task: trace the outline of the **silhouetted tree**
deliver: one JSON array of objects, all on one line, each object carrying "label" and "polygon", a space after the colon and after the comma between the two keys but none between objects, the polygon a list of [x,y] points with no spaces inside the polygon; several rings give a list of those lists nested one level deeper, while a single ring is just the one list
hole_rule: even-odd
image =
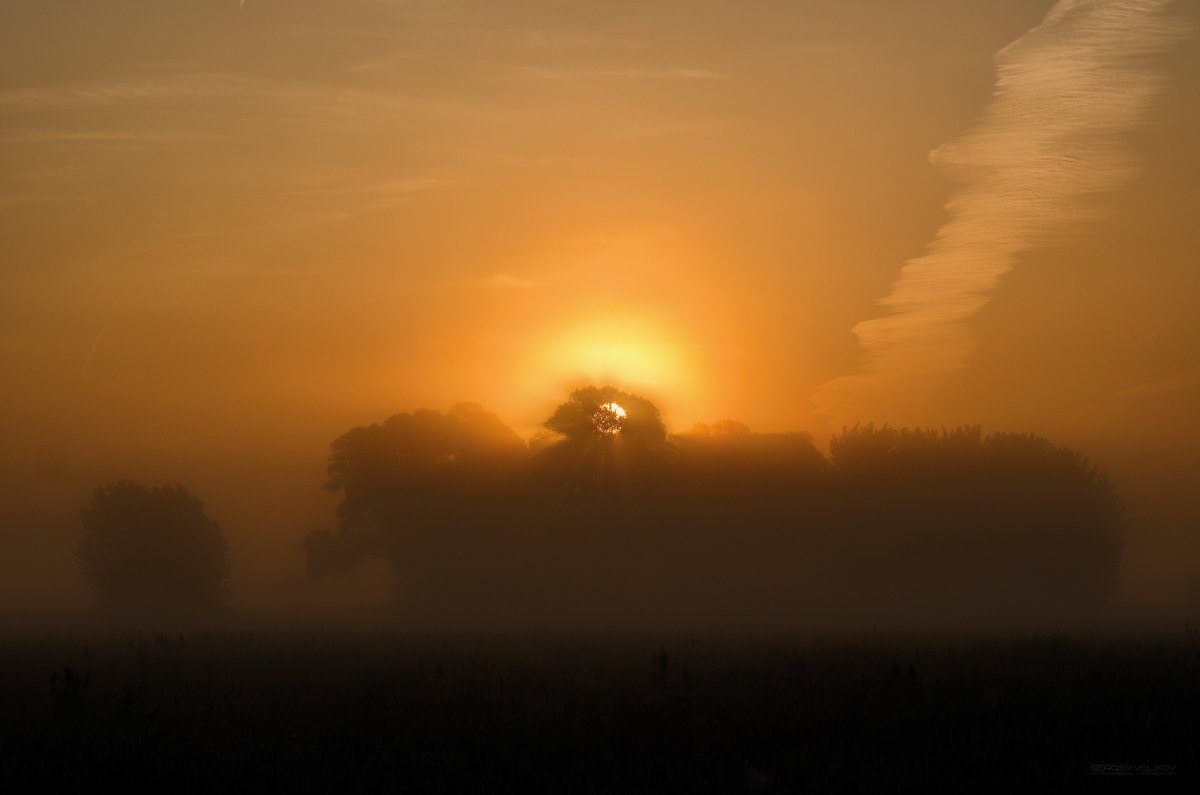
[{"label": "silhouetted tree", "polygon": [[578,529],[586,520],[602,526],[613,520],[602,513],[629,508],[646,499],[666,473],[668,450],[666,430],[657,407],[647,399],[610,386],[577,388],[543,424],[547,429],[558,435],[557,443],[540,445],[533,458],[536,486],[552,501],[566,499],[569,505],[560,505],[560,522]]},{"label": "silhouetted tree", "polygon": [[810,483],[825,471],[826,459],[816,447],[810,434],[798,432],[776,433],[758,433],[741,423],[731,420],[723,420],[710,425],[699,423],[685,433],[675,434],[670,437],[679,465],[689,478],[699,477],[714,484],[748,481],[761,485],[769,484],[781,488]]},{"label": "silhouetted tree", "polygon": [[453,576],[469,567],[468,562],[486,553],[489,532],[505,521],[507,503],[528,454],[524,441],[495,415],[475,404],[463,403],[444,413],[428,410],[394,415],[381,424],[354,428],[333,442],[328,468],[328,489],[342,493],[337,531],[320,530],[309,534],[304,541],[309,574],[314,578],[352,571],[368,559],[385,558],[398,575],[397,587],[403,590],[417,589],[425,594],[454,587]]},{"label": "silhouetted tree", "polygon": [[976,425],[941,431],[868,426],[851,428],[830,440],[833,499],[840,507],[836,514],[842,533],[860,546],[861,577],[872,579],[893,600],[974,609],[983,606],[1045,611],[1091,609],[1102,606],[1116,589],[1124,525],[1121,504],[1108,478],[1078,453],[1032,435],[1000,434],[984,437]]},{"label": "silhouetted tree", "polygon": [[[611,386],[599,387],[587,387],[575,390],[544,424],[550,430],[563,435],[569,441],[579,443],[599,437],[609,437],[632,442],[645,447],[659,447],[665,442],[666,432],[658,408],[645,398],[621,391]],[[607,407],[614,404],[619,406],[625,415],[614,419]]]},{"label": "silhouetted tree", "polygon": [[217,523],[207,517],[201,501],[179,484],[150,487],[137,482],[120,480],[97,487],[82,515],[84,534],[74,551],[85,579],[105,607],[122,612],[195,613],[217,608],[227,600],[230,569],[226,556],[227,544]]}]

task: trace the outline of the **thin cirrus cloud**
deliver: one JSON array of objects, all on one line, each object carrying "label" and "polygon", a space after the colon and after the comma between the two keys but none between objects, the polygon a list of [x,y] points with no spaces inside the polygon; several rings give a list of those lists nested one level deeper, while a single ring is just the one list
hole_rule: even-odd
[{"label": "thin cirrus cloud", "polygon": [[1051,242],[1072,224],[1094,215],[1099,206],[1093,197],[1117,187],[1136,170],[1136,160],[1125,135],[1140,124],[1164,79],[1153,57],[1167,50],[1182,34],[1166,15],[1172,0],[1060,0],[1039,24],[996,54],[997,77],[993,98],[976,125],[962,137],[933,151],[930,162],[946,171],[957,184],[947,205],[949,216],[924,256],[908,261],[882,303],[891,313],[854,326],[861,354],[860,372],[822,384],[812,399],[824,412],[850,420],[885,394],[891,405],[917,407],[936,390],[943,377],[965,365],[975,345],[966,321],[987,303],[1022,251]]},{"label": "thin cirrus cloud", "polygon": [[1170,433],[1173,438],[1179,438],[1180,424],[1171,421],[1175,416],[1173,412],[1155,411],[1163,401],[1172,401],[1179,405],[1194,405],[1196,396],[1200,391],[1200,368],[1191,368],[1173,374],[1168,377],[1138,384],[1121,390],[1103,399],[1075,406],[1060,414],[1059,420],[1068,428],[1093,428],[1119,422],[1128,423],[1140,414],[1143,418],[1150,418],[1170,427]]},{"label": "thin cirrus cloud", "polygon": [[594,68],[566,68],[512,67],[504,71],[507,76],[524,79],[560,81],[593,79],[660,80],[666,81],[685,80],[729,80],[728,75],[713,70],[698,68],[626,68],[616,67]]},{"label": "thin cirrus cloud", "polygon": [[243,93],[253,85],[253,81],[228,75],[197,73],[171,75],[135,76],[105,80],[91,80],[44,87],[15,89],[0,92],[0,107],[10,112],[31,113],[103,106],[168,99],[188,99],[207,96],[226,96]]},{"label": "thin cirrus cloud", "polygon": [[480,282],[480,286],[492,289],[525,289],[543,286],[544,282],[537,280],[519,277],[509,273],[498,273],[484,279]]},{"label": "thin cirrus cloud", "polygon": [[[53,147],[56,152],[119,148],[144,159],[157,158],[165,148],[187,148],[190,158],[173,163],[207,163],[205,181],[228,186],[232,205],[265,195],[249,184],[273,184],[264,174],[293,183],[292,199],[313,202],[321,199],[344,203],[323,214],[336,218],[348,212],[385,208],[432,189],[461,181],[461,176],[446,177],[440,164],[411,161],[401,173],[364,173],[340,167],[353,149],[344,145],[353,135],[368,141],[409,129],[416,121],[442,130],[503,120],[503,112],[485,103],[469,103],[327,83],[262,79],[214,72],[135,73],[103,80],[83,80],[47,86],[0,91],[0,110],[10,123],[0,134],[0,147],[13,154],[14,164],[0,188],[0,206],[81,195],[94,170],[92,161],[75,156],[59,159],[54,169],[41,168],[23,155],[32,147]],[[245,140],[266,140],[283,132],[288,153],[273,150],[251,160],[228,156]],[[312,181],[310,176],[335,171],[336,179]],[[156,170],[159,179],[171,179],[174,171]],[[304,172],[297,172],[296,162],[304,162]]]},{"label": "thin cirrus cloud", "polygon": [[196,133],[176,132],[158,132],[123,130],[105,130],[101,129],[78,131],[68,131],[48,129],[31,128],[0,131],[0,144],[59,144],[65,146],[96,147],[120,147],[164,145],[205,141],[212,137]]},{"label": "thin cirrus cloud", "polygon": [[518,291],[544,287],[549,283],[543,280],[525,277],[508,272],[496,272],[486,276],[437,282],[434,287],[467,290],[500,291]]},{"label": "thin cirrus cloud", "polygon": [[46,112],[99,110],[118,107],[184,105],[201,114],[217,109],[251,111],[254,118],[269,117],[274,113],[292,124],[301,119],[306,125],[323,124],[334,127],[357,126],[376,126],[410,117],[415,114],[462,114],[470,111],[491,113],[491,108],[482,108],[479,103],[457,103],[451,100],[426,98],[394,92],[382,92],[335,84],[265,79],[220,73],[197,72],[149,75],[135,75],[98,81],[81,81],[51,86],[0,91],[0,110],[15,116],[34,116]]}]

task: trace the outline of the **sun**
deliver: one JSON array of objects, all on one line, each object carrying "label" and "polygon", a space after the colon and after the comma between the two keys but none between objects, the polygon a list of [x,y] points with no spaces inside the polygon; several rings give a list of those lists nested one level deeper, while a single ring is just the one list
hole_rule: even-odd
[{"label": "sun", "polygon": [[607,435],[619,435],[626,413],[622,406],[614,402],[600,405],[592,417],[593,424],[598,432]]}]

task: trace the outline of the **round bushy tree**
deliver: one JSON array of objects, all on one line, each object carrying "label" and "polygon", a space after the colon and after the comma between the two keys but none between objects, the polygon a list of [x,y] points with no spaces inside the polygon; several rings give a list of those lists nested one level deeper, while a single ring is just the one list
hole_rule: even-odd
[{"label": "round bushy tree", "polygon": [[227,544],[217,523],[206,516],[201,501],[179,484],[150,487],[140,483],[122,480],[98,486],[82,515],[84,535],[74,551],[85,579],[103,606],[123,612],[196,613],[220,607],[227,599],[230,568],[227,559]]},{"label": "round bushy tree", "polygon": [[638,446],[655,448],[662,447],[666,438],[666,431],[658,409],[653,403],[640,396],[624,392],[612,386],[597,387],[589,386],[573,391],[566,402],[560,405],[545,423],[545,427],[574,443],[585,443],[601,436],[633,442]]}]

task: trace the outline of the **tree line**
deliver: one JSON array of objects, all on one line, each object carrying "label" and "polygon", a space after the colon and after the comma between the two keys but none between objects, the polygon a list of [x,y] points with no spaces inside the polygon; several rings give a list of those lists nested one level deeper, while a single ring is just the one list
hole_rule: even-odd
[{"label": "tree line", "polygon": [[[336,527],[310,533],[303,542],[311,578],[347,576],[370,560],[385,560],[395,575],[395,610],[432,620],[542,616],[602,623],[652,615],[666,620],[768,623],[831,614],[1002,616],[1091,614],[1101,610],[1116,589],[1123,525],[1120,501],[1107,477],[1078,453],[1029,434],[983,434],[977,425],[940,430],[863,425],[845,429],[831,440],[827,458],[805,433],[762,434],[729,420],[669,435],[653,403],[608,386],[576,390],[545,423],[546,431],[525,442],[495,415],[474,404],[397,414],[378,424],[350,429],[331,444],[327,488],[339,496]],[[103,598],[120,601],[127,592],[175,588],[208,605],[223,599],[229,572],[219,534],[182,488],[145,489],[134,484],[111,484],[98,490],[85,516],[85,537],[77,552],[86,576]],[[117,577],[112,526],[140,499],[148,509],[133,512],[145,526],[198,552],[168,555],[129,533],[127,568],[160,566],[157,576]],[[206,574],[185,573],[189,560]]]}]

